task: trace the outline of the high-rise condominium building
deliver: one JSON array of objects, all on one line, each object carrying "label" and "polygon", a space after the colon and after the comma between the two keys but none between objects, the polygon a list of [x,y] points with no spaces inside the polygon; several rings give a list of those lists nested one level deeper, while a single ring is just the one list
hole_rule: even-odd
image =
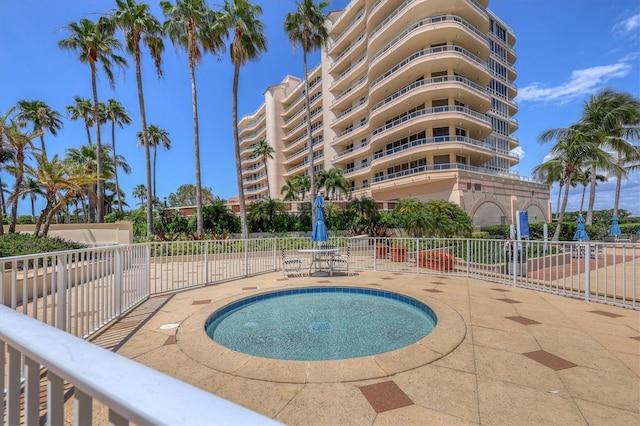
[{"label": "high-rise condominium building", "polygon": [[[351,197],[369,196],[379,201],[392,201],[405,198],[444,199],[456,203],[470,214],[476,226],[513,223],[516,210],[528,210],[530,221],[539,222],[550,219],[549,187],[509,171],[520,160],[513,150],[520,144],[512,134],[519,128],[514,116],[519,108],[516,103],[515,38],[512,30],[487,9],[489,0],[352,0],[344,10],[329,13],[329,38],[327,49],[322,49],[321,62],[309,71],[311,128],[315,172],[338,167],[350,184]],[[265,199],[269,190],[271,198],[283,198],[280,191],[289,178],[309,174],[309,142],[304,79],[286,76],[281,83],[267,88],[264,103],[253,114],[243,117],[240,123],[240,137],[245,197],[249,200]],[[253,150],[263,138],[275,151],[266,164]]]}]

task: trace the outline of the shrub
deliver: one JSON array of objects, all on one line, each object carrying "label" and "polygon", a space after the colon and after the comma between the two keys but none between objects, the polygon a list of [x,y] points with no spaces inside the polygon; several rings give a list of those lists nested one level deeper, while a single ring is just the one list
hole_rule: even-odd
[{"label": "shrub", "polygon": [[34,237],[30,234],[9,233],[0,236],[0,258],[5,257],[34,254],[58,251],[62,251],[83,248],[87,247],[79,243],[68,241],[58,237],[48,237],[44,238],[38,237]]}]

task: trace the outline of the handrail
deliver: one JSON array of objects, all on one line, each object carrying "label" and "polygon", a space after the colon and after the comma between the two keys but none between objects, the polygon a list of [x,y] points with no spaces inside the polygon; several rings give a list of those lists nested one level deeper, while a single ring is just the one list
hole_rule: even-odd
[{"label": "handrail", "polygon": [[[49,424],[63,424],[64,410],[64,391],[63,380],[73,385],[78,416],[75,424],[90,424],[93,399],[109,407],[110,416],[139,424],[201,425],[214,423],[235,425],[254,424],[279,424],[269,418],[184,382],[71,335],[4,306],[0,305],[0,347],[4,353],[4,344],[8,346],[8,368],[12,370],[20,366],[20,358],[24,356],[26,365],[39,365],[46,369],[51,382],[47,392]],[[20,424],[20,392],[20,371],[9,371],[7,414],[8,424]],[[29,394],[40,395],[40,369],[29,369],[24,384]],[[27,407],[29,424],[37,424],[39,419],[39,404]],[[31,389],[32,384],[38,388]]]}]

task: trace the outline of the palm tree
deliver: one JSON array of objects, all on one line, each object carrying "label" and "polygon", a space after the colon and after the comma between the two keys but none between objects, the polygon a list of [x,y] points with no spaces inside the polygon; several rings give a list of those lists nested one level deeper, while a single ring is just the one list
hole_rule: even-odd
[{"label": "palm tree", "polygon": [[[312,0],[300,0],[297,4],[297,12],[287,14],[284,23],[284,29],[287,34],[289,39],[294,46],[301,45],[303,52],[304,78],[305,84],[305,97],[306,117],[309,152],[308,156],[309,160],[309,172],[310,180],[311,200],[315,200],[316,190],[315,179],[314,156],[313,139],[311,121],[309,85],[307,61],[307,56],[309,52],[320,48],[325,45],[328,39],[328,31],[324,24],[328,19],[322,10],[329,5],[329,1],[322,0],[317,4]],[[312,208],[312,223],[315,223],[315,212]]]},{"label": "palm tree", "polygon": [[140,199],[140,205],[143,206],[148,195],[147,188],[144,184],[138,184],[133,188],[132,197]]},{"label": "palm tree", "polygon": [[[575,181],[583,186],[582,190],[580,207],[579,214],[581,215],[583,211],[584,200],[587,186],[591,183],[591,176],[592,172],[591,169],[581,169],[576,173],[575,177]],[[596,180],[602,182],[607,182],[607,177],[603,175],[596,175]]]},{"label": "palm tree", "polygon": [[[627,93],[617,92],[611,89],[604,89],[584,103],[580,123],[586,127],[588,136],[599,148],[617,153],[619,158],[632,158],[637,152],[637,148],[629,140],[640,138],[640,100]],[[585,224],[591,224],[595,200],[596,182],[598,170],[611,173],[617,176],[619,181],[624,175],[624,171],[617,161],[608,157],[604,163],[597,162],[595,158],[589,158],[588,163],[592,171],[590,185],[590,196]],[[620,196],[617,192],[616,199]]]},{"label": "palm tree", "polygon": [[252,155],[261,156],[262,160],[265,167],[265,172],[267,176],[267,183],[268,197],[270,200],[271,195],[269,183],[269,179],[267,165],[267,159],[273,159],[273,154],[275,151],[273,147],[264,139],[260,139],[255,147]]},{"label": "palm tree", "polygon": [[176,0],[176,6],[167,1],[161,1],[160,4],[164,15],[167,19],[164,23],[164,29],[174,44],[183,48],[187,53],[191,86],[194,136],[194,152],[196,191],[196,208],[197,236],[203,235],[202,189],[200,161],[199,127],[197,93],[195,74],[195,68],[200,64],[204,52],[218,52],[223,46],[220,34],[213,29],[216,18],[215,12],[208,7],[205,0]]},{"label": "palm tree", "polygon": [[625,154],[619,153],[617,155],[617,164],[621,170],[617,175],[614,203],[613,214],[618,216],[619,198],[620,198],[621,182],[623,179],[627,179],[629,173],[640,170],[640,146],[636,146],[633,152]]},{"label": "palm tree", "polygon": [[33,131],[40,134],[42,154],[46,156],[46,151],[44,139],[44,132],[47,131],[56,136],[58,131],[63,127],[60,113],[54,110],[42,100],[22,100],[17,103],[19,111],[16,118],[33,124]]},{"label": "palm tree", "polygon": [[[121,128],[123,128],[124,124],[131,124],[132,121],[130,116],[121,103],[114,99],[109,99],[105,105],[104,109],[105,119],[111,121],[112,150],[113,160],[116,164],[116,154],[115,126],[117,125]],[[114,176],[116,189],[115,193],[117,197],[118,209],[121,213],[123,210],[122,205],[121,192],[119,184],[118,172],[116,167]]]},{"label": "palm tree", "polygon": [[[97,146],[93,145],[84,145],[77,148],[70,148],[66,149],[65,161],[74,165],[74,167],[81,167],[94,174],[97,166]],[[111,146],[107,146],[101,152],[102,158],[103,170],[102,175],[97,177],[105,182],[114,177],[118,168],[122,170],[125,174],[131,174],[131,167],[123,156],[119,155],[111,155]],[[89,218],[92,214],[92,209],[96,210],[95,202],[97,195],[94,187],[95,181],[89,186],[85,186],[82,191],[88,197],[89,203]]]},{"label": "palm tree", "polygon": [[336,193],[339,192],[347,196],[349,189],[349,182],[341,173],[341,169],[334,167],[327,171],[322,170],[317,173],[317,189],[324,188],[329,199],[333,199],[336,198]]},{"label": "palm tree", "polygon": [[87,135],[88,144],[92,146],[92,142],[90,129],[93,125],[92,115],[93,107],[91,100],[87,98],[83,98],[78,95],[74,96],[75,105],[71,105],[66,107],[67,112],[72,120],[77,120],[82,118],[84,122]]},{"label": "palm tree", "polygon": [[294,178],[294,183],[299,195],[300,200],[304,201],[306,195],[309,191],[311,187],[311,177],[307,174],[302,175],[296,175]]},{"label": "palm tree", "polygon": [[43,185],[33,178],[34,177],[29,176],[24,183],[21,192],[21,198],[23,199],[29,196],[31,204],[31,215],[33,220],[35,221],[35,202],[38,196],[44,196],[45,192],[43,188]]},{"label": "palm tree", "polygon": [[560,209],[560,202],[562,190],[566,182],[565,169],[562,159],[556,158],[552,158],[535,167],[532,172],[533,178],[542,183],[550,186],[557,182],[559,183],[558,196],[556,206],[556,219],[558,218]]},{"label": "palm tree", "polygon": [[151,162],[149,140],[147,125],[142,81],[140,41],[148,48],[155,65],[158,77],[162,77],[162,54],[164,50],[163,36],[164,32],[161,24],[151,13],[149,4],[143,3],[138,4],[135,0],[116,0],[117,8],[112,18],[114,23],[121,29],[124,35],[127,52],[133,57],[135,64],[139,106],[142,129],[142,137],[145,154],[147,190],[147,234],[151,235],[153,231],[153,200],[151,190]]},{"label": "palm tree", "polygon": [[286,184],[281,187],[280,194],[285,194],[283,201],[297,201],[297,194],[298,190],[295,183],[295,180],[287,179],[286,178],[285,183]]},{"label": "palm tree", "polygon": [[68,201],[80,191],[82,187],[89,184],[97,179],[96,175],[92,172],[81,166],[68,162],[60,160],[56,154],[50,161],[45,155],[34,155],[36,162],[36,167],[29,165],[25,166],[27,171],[44,189],[46,201],[46,205],[39,217],[34,230],[34,236],[39,236],[42,225],[44,224],[42,235],[47,236],[50,223],[56,212],[67,206]]},{"label": "palm tree", "polygon": [[[40,136],[40,133],[30,131],[24,132],[20,129],[24,126],[25,122],[18,120],[16,117],[8,118],[13,109],[3,117],[0,132],[1,139],[5,149],[11,151],[11,155],[12,164],[5,166],[6,170],[15,177],[14,185],[8,200],[12,207],[9,232],[14,233],[17,221],[18,201],[23,184],[24,177],[25,163],[29,151],[35,150],[32,140]],[[7,119],[9,119],[9,125],[5,124]]]},{"label": "palm tree", "polygon": [[222,11],[218,16],[218,22],[216,23],[217,33],[225,33],[231,40],[229,49],[231,61],[234,67],[232,115],[237,182],[239,200],[242,237],[247,239],[248,233],[247,215],[242,178],[238,126],[238,91],[240,68],[249,61],[254,61],[258,59],[261,53],[267,51],[267,43],[263,24],[259,18],[262,13],[262,8],[258,5],[254,5],[247,0],[225,0]]},{"label": "palm tree", "polygon": [[[71,33],[69,37],[58,42],[59,47],[77,52],[79,61],[88,64],[90,68],[93,97],[93,121],[96,126],[97,167],[95,172],[99,178],[102,174],[102,150],[100,128],[99,101],[97,87],[97,66],[100,64],[112,87],[114,87],[114,78],[112,70],[112,64],[123,68],[126,64],[126,60],[114,52],[121,49],[121,42],[114,37],[114,27],[106,17],[100,17],[96,23],[86,18],[81,19],[79,23],[73,21],[65,28]],[[103,182],[98,178],[97,183],[98,214],[96,219],[99,223],[103,222],[104,210],[103,196]]]},{"label": "palm tree", "polygon": [[[154,199],[157,199],[156,188],[156,174],[157,152],[157,148],[160,144],[165,150],[171,149],[171,141],[169,137],[169,133],[165,130],[156,125],[149,125],[147,129],[148,135],[148,145],[153,148],[152,180],[153,188],[151,192]],[[143,145],[143,136],[142,132],[138,132],[137,134],[139,145]]]},{"label": "palm tree", "polygon": [[558,241],[560,236],[561,228],[565,213],[569,195],[569,188],[577,171],[584,165],[586,161],[595,162],[601,164],[610,159],[610,155],[600,149],[583,126],[577,124],[567,129],[554,129],[546,131],[539,137],[540,142],[544,143],[553,140],[557,140],[556,144],[551,148],[550,153],[553,159],[562,161],[564,168],[564,174],[566,178],[565,191],[563,198],[562,205],[559,214],[557,226],[554,234],[553,241]]},{"label": "palm tree", "polygon": [[2,224],[5,217],[7,213],[7,209],[5,197],[5,193],[7,185],[2,179],[2,170],[5,169],[7,164],[11,163],[14,159],[13,151],[12,151],[4,146],[3,140],[0,136],[0,235],[2,235],[4,231]]}]

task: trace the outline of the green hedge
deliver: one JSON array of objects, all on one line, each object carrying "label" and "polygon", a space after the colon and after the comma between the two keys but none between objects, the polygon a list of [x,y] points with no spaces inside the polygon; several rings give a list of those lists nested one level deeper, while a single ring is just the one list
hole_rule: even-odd
[{"label": "green hedge", "polygon": [[85,248],[86,245],[65,240],[58,237],[34,237],[30,234],[11,233],[0,235],[0,258],[14,256],[25,255],[49,252],[70,250],[74,249]]}]

